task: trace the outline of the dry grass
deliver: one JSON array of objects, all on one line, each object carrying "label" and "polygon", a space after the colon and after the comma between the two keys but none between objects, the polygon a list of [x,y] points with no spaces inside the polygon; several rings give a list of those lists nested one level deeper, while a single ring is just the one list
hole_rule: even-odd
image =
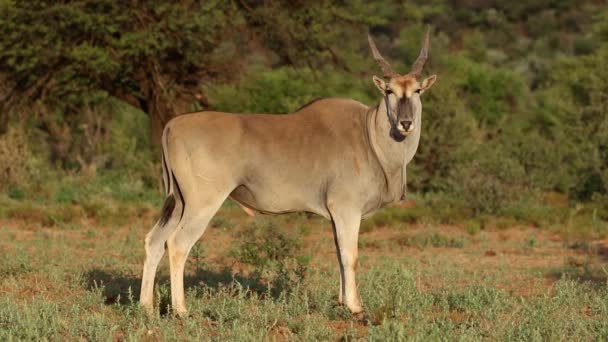
[{"label": "dry grass", "polygon": [[[366,322],[354,321],[344,308],[336,306],[338,283],[334,245],[329,222],[303,215],[289,215],[270,218],[275,227],[267,224],[267,218],[248,218],[235,205],[225,205],[191,255],[186,277],[187,299],[193,316],[185,320],[174,319],[169,313],[170,296],[166,261],[161,265],[156,293],[160,316],[148,319],[137,306],[140,271],[143,259],[142,239],[154,220],[153,211],[133,206],[129,222],[105,221],[88,214],[68,225],[34,220],[17,215],[0,221],[0,339],[36,340],[182,340],[186,339],[237,340],[349,340],[363,338],[371,340],[504,339],[534,340],[601,339],[608,337],[608,294],[606,279],[608,240],[567,240],[554,231],[529,227],[469,228],[470,222],[461,226],[391,221],[360,234],[359,288],[369,316]],[[271,256],[249,259],[233,251],[240,245],[256,251],[245,234],[255,221],[257,242],[277,247]],[[267,229],[279,230],[268,236]]]}]

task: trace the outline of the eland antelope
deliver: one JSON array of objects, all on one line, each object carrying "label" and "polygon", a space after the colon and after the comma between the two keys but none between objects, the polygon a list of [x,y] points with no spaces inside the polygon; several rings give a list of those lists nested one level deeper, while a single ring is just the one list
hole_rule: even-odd
[{"label": "eland antelope", "polygon": [[406,188],[406,166],[412,159],[418,147],[421,131],[421,96],[437,80],[435,75],[421,79],[422,71],[428,55],[429,35],[427,31],[420,53],[408,74],[397,74],[380,54],[371,36],[368,40],[374,58],[383,70],[384,79],[373,76],[373,82],[382,95],[377,106],[369,107],[352,99],[336,98],[318,99],[287,115],[239,114],[207,111],[181,115],[171,120],[164,129],[162,140],[162,167],[166,198],[159,220],[145,238],[146,257],[143,269],[140,303],[149,312],[153,312],[153,289],[156,270],[166,248],[169,256],[172,304],[172,310],[181,317],[187,313],[183,283],[184,266],[190,250],[206,229],[209,222],[228,197],[248,210],[268,214],[277,214],[302,211],[314,213],[332,221],[340,274],[339,303],[346,305],[354,315],[361,316],[363,309],[358,293],[355,274],[358,254],[358,233],[361,220],[387,204],[403,200]]}]

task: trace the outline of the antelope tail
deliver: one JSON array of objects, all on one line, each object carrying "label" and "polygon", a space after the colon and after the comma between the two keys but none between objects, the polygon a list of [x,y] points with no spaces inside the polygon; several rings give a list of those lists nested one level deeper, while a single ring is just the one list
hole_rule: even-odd
[{"label": "antelope tail", "polygon": [[180,222],[184,212],[185,204],[179,186],[171,168],[167,145],[168,139],[170,132],[168,127],[163,131],[162,144],[162,172],[166,198],[161,212],[161,216],[158,223],[163,226],[167,223],[169,219],[173,214],[176,204],[176,200],[181,201],[182,207],[181,205]]}]

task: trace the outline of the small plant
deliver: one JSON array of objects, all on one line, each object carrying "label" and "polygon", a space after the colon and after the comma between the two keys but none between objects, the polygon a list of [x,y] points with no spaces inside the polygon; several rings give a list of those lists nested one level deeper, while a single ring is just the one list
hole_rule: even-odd
[{"label": "small plant", "polygon": [[5,277],[10,276],[14,276],[22,274],[29,273],[33,271],[33,269],[29,255],[25,251],[20,249],[15,253],[9,253],[5,251],[0,250],[2,257],[0,257],[0,275]]},{"label": "small plant", "polygon": [[404,208],[398,207],[389,207],[379,211],[371,217],[361,222],[360,231],[363,233],[371,231],[376,227],[393,227],[409,223],[409,224],[418,222],[423,217],[429,216],[426,209],[421,209],[421,207]]},{"label": "small plant", "polygon": [[476,235],[481,229],[481,224],[477,221],[470,221],[466,226],[466,228],[465,228],[468,234],[469,234],[472,236]]},{"label": "small plant", "polygon": [[52,199],[54,203],[63,204],[74,204],[83,202],[87,198],[86,186],[83,186],[83,184],[77,184],[77,182],[70,181],[66,182],[63,182],[54,194]]},{"label": "small plant", "polygon": [[308,225],[300,225],[298,228],[299,231],[302,236],[309,236],[312,232],[312,228]]},{"label": "small plant", "polygon": [[[15,189],[15,184],[20,184],[28,179],[32,173],[33,167],[30,158],[30,148],[28,138],[26,132],[23,128],[18,127],[12,128],[11,126],[5,134],[0,134],[0,190],[4,189],[7,185],[9,188],[9,196],[16,194]],[[7,115],[6,112],[1,115]]]},{"label": "small plant", "polygon": [[596,252],[595,251],[595,249],[589,242],[585,241],[578,241],[578,240],[568,244],[567,243],[565,247],[576,250],[579,250],[583,252],[588,254]]},{"label": "small plant", "polygon": [[206,245],[200,242],[195,244],[192,248],[190,252],[190,257],[191,261],[194,266],[195,270],[198,272],[203,272],[206,266],[205,262],[206,252]]},{"label": "small plant", "polygon": [[51,209],[47,210],[46,221],[52,225],[59,226],[63,226],[78,222],[86,216],[83,210],[80,206],[69,204],[64,204],[62,205],[56,205]]},{"label": "small plant", "polygon": [[14,200],[22,200],[26,197],[25,191],[21,187],[13,185],[14,186],[9,186],[7,193],[8,197]]},{"label": "small plant", "polygon": [[267,281],[268,289],[275,295],[292,288],[305,278],[310,257],[306,256],[297,256],[296,253],[301,245],[299,230],[294,230],[292,234],[287,234],[270,221],[265,222],[255,222],[245,227],[239,236],[243,238],[239,244],[232,249],[231,255],[246,264],[252,265],[255,273]]},{"label": "small plant", "polygon": [[255,222],[245,227],[239,235],[244,239],[233,249],[231,254],[243,263],[251,265],[258,269],[262,269],[284,264],[286,260],[295,257],[295,253],[301,244],[298,236],[291,236],[285,233],[272,222],[269,221],[265,222]]},{"label": "small plant", "polygon": [[444,235],[438,232],[423,232],[412,235],[399,240],[399,244],[410,247],[425,248],[430,246],[435,247],[462,248],[465,244],[465,240],[461,238],[451,238]]}]

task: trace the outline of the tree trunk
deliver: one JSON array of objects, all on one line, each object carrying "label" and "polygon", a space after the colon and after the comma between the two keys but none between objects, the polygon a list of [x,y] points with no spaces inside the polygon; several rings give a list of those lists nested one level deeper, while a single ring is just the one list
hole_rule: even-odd
[{"label": "tree trunk", "polygon": [[158,67],[151,63],[147,68],[140,70],[135,77],[138,84],[138,94],[124,92],[120,90],[115,90],[111,93],[116,97],[141,110],[147,114],[149,118],[150,136],[150,141],[153,146],[160,146],[164,127],[171,119],[178,115],[192,111],[197,103],[196,108],[209,108],[208,102],[205,96],[200,90],[200,84],[197,82],[190,82],[186,84],[170,84],[170,82],[166,82],[160,72]]},{"label": "tree trunk", "polygon": [[161,139],[164,127],[164,126],[168,121],[164,121],[161,117],[161,113],[155,112],[148,113],[149,118],[150,130],[150,141],[152,145],[161,146]]},{"label": "tree trunk", "polygon": [[9,115],[7,111],[3,111],[1,112],[0,113],[0,135],[7,133],[8,129]]},{"label": "tree trunk", "polygon": [[150,132],[150,141],[152,145],[157,146],[161,145],[161,139],[164,127],[167,122],[177,115],[175,109],[153,98],[153,99],[148,100],[147,113],[149,118]]},{"label": "tree trunk", "polygon": [[[199,103],[199,107],[208,108],[207,102],[203,95],[199,93],[194,95],[189,92],[184,92],[171,100],[163,101],[158,101],[154,99],[149,100],[147,104],[147,113],[150,121],[150,140],[153,145],[160,145],[164,126],[173,118],[181,114],[187,113],[192,111],[195,103]],[[166,103],[171,102],[171,105]]]}]

